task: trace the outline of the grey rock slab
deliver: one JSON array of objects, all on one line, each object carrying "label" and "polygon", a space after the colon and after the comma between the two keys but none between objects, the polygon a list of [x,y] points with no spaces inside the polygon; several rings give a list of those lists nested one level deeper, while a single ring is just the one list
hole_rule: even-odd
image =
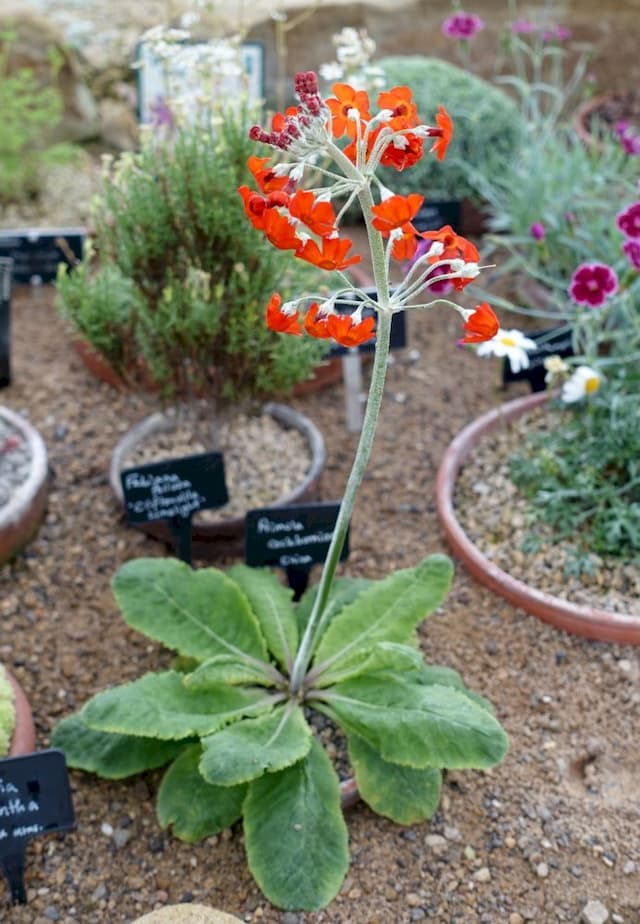
[{"label": "grey rock slab", "polygon": [[198,904],[189,903],[169,906],[150,912],[135,920],[132,924],[237,924],[241,919],[222,911]]}]

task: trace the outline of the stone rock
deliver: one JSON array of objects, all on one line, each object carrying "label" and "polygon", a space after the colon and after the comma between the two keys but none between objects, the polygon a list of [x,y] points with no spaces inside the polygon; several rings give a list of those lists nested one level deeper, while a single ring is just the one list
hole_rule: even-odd
[{"label": "stone rock", "polygon": [[120,151],[131,150],[137,148],[138,138],[138,124],[132,108],[125,102],[110,98],[101,99],[98,105],[100,120],[100,134],[103,141],[110,146]]},{"label": "stone rock", "polygon": [[606,907],[598,900],[590,900],[583,909],[581,915],[581,921],[585,924],[604,924],[609,918],[609,913]]},{"label": "stone rock", "polygon": [[[0,34],[6,32],[13,34],[8,61],[8,73],[12,73],[21,68],[31,68],[42,86],[57,86],[62,94],[64,109],[61,121],[52,132],[51,141],[78,142],[96,137],[99,126],[97,105],[83,78],[79,58],[66,44],[64,36],[45,17],[17,10],[3,10],[0,14]],[[51,63],[52,55],[60,64],[56,73]]]},{"label": "stone rock", "polygon": [[222,911],[198,904],[189,903],[168,906],[148,913],[135,920],[132,924],[237,924],[241,919]]}]

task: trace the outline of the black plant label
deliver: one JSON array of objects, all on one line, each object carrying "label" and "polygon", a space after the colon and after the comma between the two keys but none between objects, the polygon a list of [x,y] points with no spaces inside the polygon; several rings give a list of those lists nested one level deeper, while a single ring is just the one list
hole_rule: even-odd
[{"label": "black plant label", "polygon": [[194,513],[203,509],[213,509],[224,505],[229,499],[226,487],[223,454],[218,452],[208,452],[125,469],[120,473],[128,522],[134,524],[162,520],[189,520]]},{"label": "black plant label", "polygon": [[[306,569],[325,560],[336,522],[340,505],[332,502],[319,502],[311,504],[264,508],[249,511],[246,516],[246,563],[252,567],[277,566],[287,569],[293,568]],[[348,556],[348,534],[341,555],[341,561]]]}]

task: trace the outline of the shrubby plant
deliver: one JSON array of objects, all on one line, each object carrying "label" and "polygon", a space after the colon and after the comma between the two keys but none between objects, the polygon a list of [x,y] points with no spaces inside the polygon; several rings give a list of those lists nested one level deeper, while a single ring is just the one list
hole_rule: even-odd
[{"label": "shrubby plant", "polygon": [[118,374],[132,387],[155,386],[165,401],[201,397],[219,414],[245,403],[290,391],[294,384],[308,377],[323,354],[322,346],[310,341],[284,341],[261,324],[264,294],[279,283],[291,291],[317,281],[317,273],[306,271],[288,254],[276,251],[254,230],[245,226],[243,206],[236,187],[252,178],[246,162],[255,149],[247,137],[246,117],[229,115],[222,123],[208,127],[186,121],[170,140],[159,141],[148,133],[138,153],[126,153],[106,165],[102,190],[92,209],[93,229],[90,246],[81,263],[70,273],[61,266],[57,283],[59,308],[83,336],[112,364]]},{"label": "shrubby plant", "polygon": [[[425,143],[442,160],[454,130],[446,109],[440,105],[434,126],[422,124],[407,86],[379,95],[376,115],[366,92],[337,83],[334,96],[322,100],[313,72],[296,75],[297,108],[276,116],[269,131],[254,125],[250,136],[279,150],[281,160],[261,159],[250,186],[241,185],[239,200],[258,235],[278,250],[291,251],[300,262],[336,272],[343,290],[284,299],[281,291],[273,291],[266,307],[266,326],[292,340],[333,340],[350,347],[376,337],[374,365],[362,432],[319,584],[293,606],[290,593],[271,572],[236,565],[226,573],[211,568],[195,570],[176,560],[141,559],[128,562],[117,572],[112,586],[127,623],[182,655],[173,668],[97,694],[75,715],[60,722],[52,742],[64,749],[69,764],[115,779],[170,763],[158,791],[158,820],[187,841],[207,837],[243,818],[245,847],[251,872],[270,901],[284,908],[316,910],[335,898],[348,868],[347,828],[341,811],[339,778],[308,723],[313,710],[325,714],[345,731],[354,775],[363,800],[374,810],[406,825],[430,817],[437,807],[443,768],[490,768],[503,757],[508,741],[488,702],[469,691],[454,670],[424,664],[415,633],[423,617],[443,603],[453,570],[446,557],[435,555],[378,581],[334,577],[359,487],[364,476],[382,400],[393,312],[444,306],[462,317],[465,342],[483,342],[497,333],[498,321],[487,302],[468,310],[429,289],[447,278],[460,293],[479,272],[477,248],[447,227],[422,235],[432,245],[392,294],[389,283],[389,264],[415,255],[418,237],[411,221],[422,203],[422,195],[394,196],[375,176],[381,162],[403,169],[421,160]],[[341,233],[332,199],[359,201],[367,227],[378,300],[354,288],[344,270],[361,259]],[[300,181],[323,159],[331,186],[305,190]],[[335,305],[346,299],[353,310],[343,315]]]},{"label": "shrubby plant", "polygon": [[69,160],[74,154],[74,148],[67,143],[51,143],[51,133],[61,120],[63,112],[63,101],[59,88],[52,86],[42,87],[32,68],[25,67],[10,71],[10,59],[11,45],[15,35],[10,32],[0,33],[0,111],[2,115],[2,131],[0,135],[0,203],[15,202],[35,197],[40,190],[43,171],[52,166]]}]

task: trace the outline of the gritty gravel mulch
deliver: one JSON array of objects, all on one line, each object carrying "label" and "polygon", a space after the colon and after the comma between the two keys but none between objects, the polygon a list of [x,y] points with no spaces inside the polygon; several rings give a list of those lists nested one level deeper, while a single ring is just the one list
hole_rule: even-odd
[{"label": "gritty gravel mulch", "polygon": [[[511,737],[511,748],[503,764],[489,773],[448,773],[441,808],[430,822],[402,828],[359,805],[349,813],[351,868],[341,893],[327,909],[316,914],[282,913],[263,899],[246,868],[240,827],[196,845],[182,844],[157,827],[153,798],[160,776],[155,773],[124,782],[106,782],[78,772],[70,773],[78,827],[63,837],[51,836],[29,844],[26,877],[29,905],[10,909],[6,888],[0,883],[0,920],[16,924],[127,922],[160,905],[194,900],[233,912],[245,921],[288,924],[398,924],[424,920],[447,924],[475,924],[580,922],[588,902],[600,901],[615,924],[636,924],[640,918],[640,670],[637,649],[587,641],[558,632],[495,597],[457,566],[451,596],[420,632],[426,659],[459,669],[470,686],[490,699]],[[118,393],[91,378],[71,349],[66,331],[53,312],[51,289],[16,291],[13,305],[14,384],[0,394],[3,403],[27,415],[46,439],[51,465],[51,491],[47,516],[37,539],[12,564],[0,570],[0,655],[31,696],[40,747],[47,747],[52,726],[97,691],[167,664],[169,654],[123,625],[108,586],[118,565],[135,555],[165,555],[163,546],[125,526],[108,488],[107,471],[110,450],[126,428],[154,409],[153,399]],[[444,449],[463,425],[505,397],[494,390],[491,366],[455,348],[460,321],[444,311],[410,319],[410,349],[398,353],[391,368],[373,457],[352,523],[349,573],[376,577],[444,548],[444,540],[435,513],[435,474]],[[329,454],[322,490],[325,499],[339,499],[357,439],[344,428],[344,401],[340,385],[291,403],[314,421],[324,434]]]}]

